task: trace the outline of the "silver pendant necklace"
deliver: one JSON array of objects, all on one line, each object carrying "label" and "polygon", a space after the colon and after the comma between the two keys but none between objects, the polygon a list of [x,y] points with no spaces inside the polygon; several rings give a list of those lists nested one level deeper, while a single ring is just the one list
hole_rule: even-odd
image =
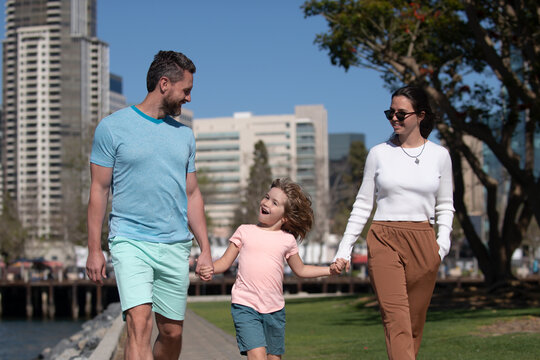
[{"label": "silver pendant necklace", "polygon": [[402,146],[402,145],[398,138],[399,143],[400,143],[399,145],[402,150],[407,156],[415,159],[415,164],[419,165],[420,160],[418,159],[421,154],[423,153],[425,146],[426,141],[424,138],[424,142],[421,150],[419,154],[415,156],[411,155],[406,152]]}]

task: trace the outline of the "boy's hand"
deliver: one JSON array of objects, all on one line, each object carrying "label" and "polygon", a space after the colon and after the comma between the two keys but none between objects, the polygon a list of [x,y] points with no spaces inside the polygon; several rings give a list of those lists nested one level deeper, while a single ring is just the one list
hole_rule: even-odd
[{"label": "boy's hand", "polygon": [[330,274],[333,275],[340,275],[342,271],[342,267],[340,267],[336,261],[330,265]]},{"label": "boy's hand", "polygon": [[340,258],[330,265],[330,271],[331,275],[339,275],[347,265],[348,263],[349,262],[344,259]]},{"label": "boy's hand", "polygon": [[332,263],[330,266],[330,275],[339,275],[341,272],[337,267],[336,263]]}]

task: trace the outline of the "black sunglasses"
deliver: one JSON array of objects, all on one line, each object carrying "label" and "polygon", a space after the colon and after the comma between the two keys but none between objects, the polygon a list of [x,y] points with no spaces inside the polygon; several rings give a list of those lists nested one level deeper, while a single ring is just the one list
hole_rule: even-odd
[{"label": "black sunglasses", "polygon": [[395,114],[397,120],[401,122],[405,120],[408,115],[414,114],[417,112],[409,112],[397,111],[390,109],[389,110],[385,110],[384,113],[387,119],[391,121]]}]

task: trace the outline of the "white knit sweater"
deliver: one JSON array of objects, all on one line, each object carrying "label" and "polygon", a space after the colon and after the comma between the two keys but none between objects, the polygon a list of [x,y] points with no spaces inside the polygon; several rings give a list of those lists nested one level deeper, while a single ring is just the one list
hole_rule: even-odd
[{"label": "white knit sweater", "polygon": [[[404,149],[388,141],[372,148],[367,156],[362,184],[357,195],[346,229],[335,258],[343,258],[349,260],[355,242],[362,231],[371,213],[375,199],[377,206],[373,220],[380,221],[427,221],[438,226],[437,239],[441,260],[448,254],[450,247],[450,234],[452,229],[453,213],[453,191],[451,159],[447,150],[441,146],[427,140],[423,152],[421,147]],[[414,157],[422,151],[417,165]]]}]

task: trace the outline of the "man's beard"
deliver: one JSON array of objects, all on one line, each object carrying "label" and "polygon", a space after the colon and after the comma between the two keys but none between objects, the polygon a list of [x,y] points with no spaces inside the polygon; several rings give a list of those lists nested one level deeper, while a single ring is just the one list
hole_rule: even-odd
[{"label": "man's beard", "polygon": [[162,107],[166,116],[174,116],[172,117],[179,116],[181,113],[181,107],[183,103],[182,101],[177,101],[179,102],[172,101],[168,98],[165,98],[162,103]]}]

